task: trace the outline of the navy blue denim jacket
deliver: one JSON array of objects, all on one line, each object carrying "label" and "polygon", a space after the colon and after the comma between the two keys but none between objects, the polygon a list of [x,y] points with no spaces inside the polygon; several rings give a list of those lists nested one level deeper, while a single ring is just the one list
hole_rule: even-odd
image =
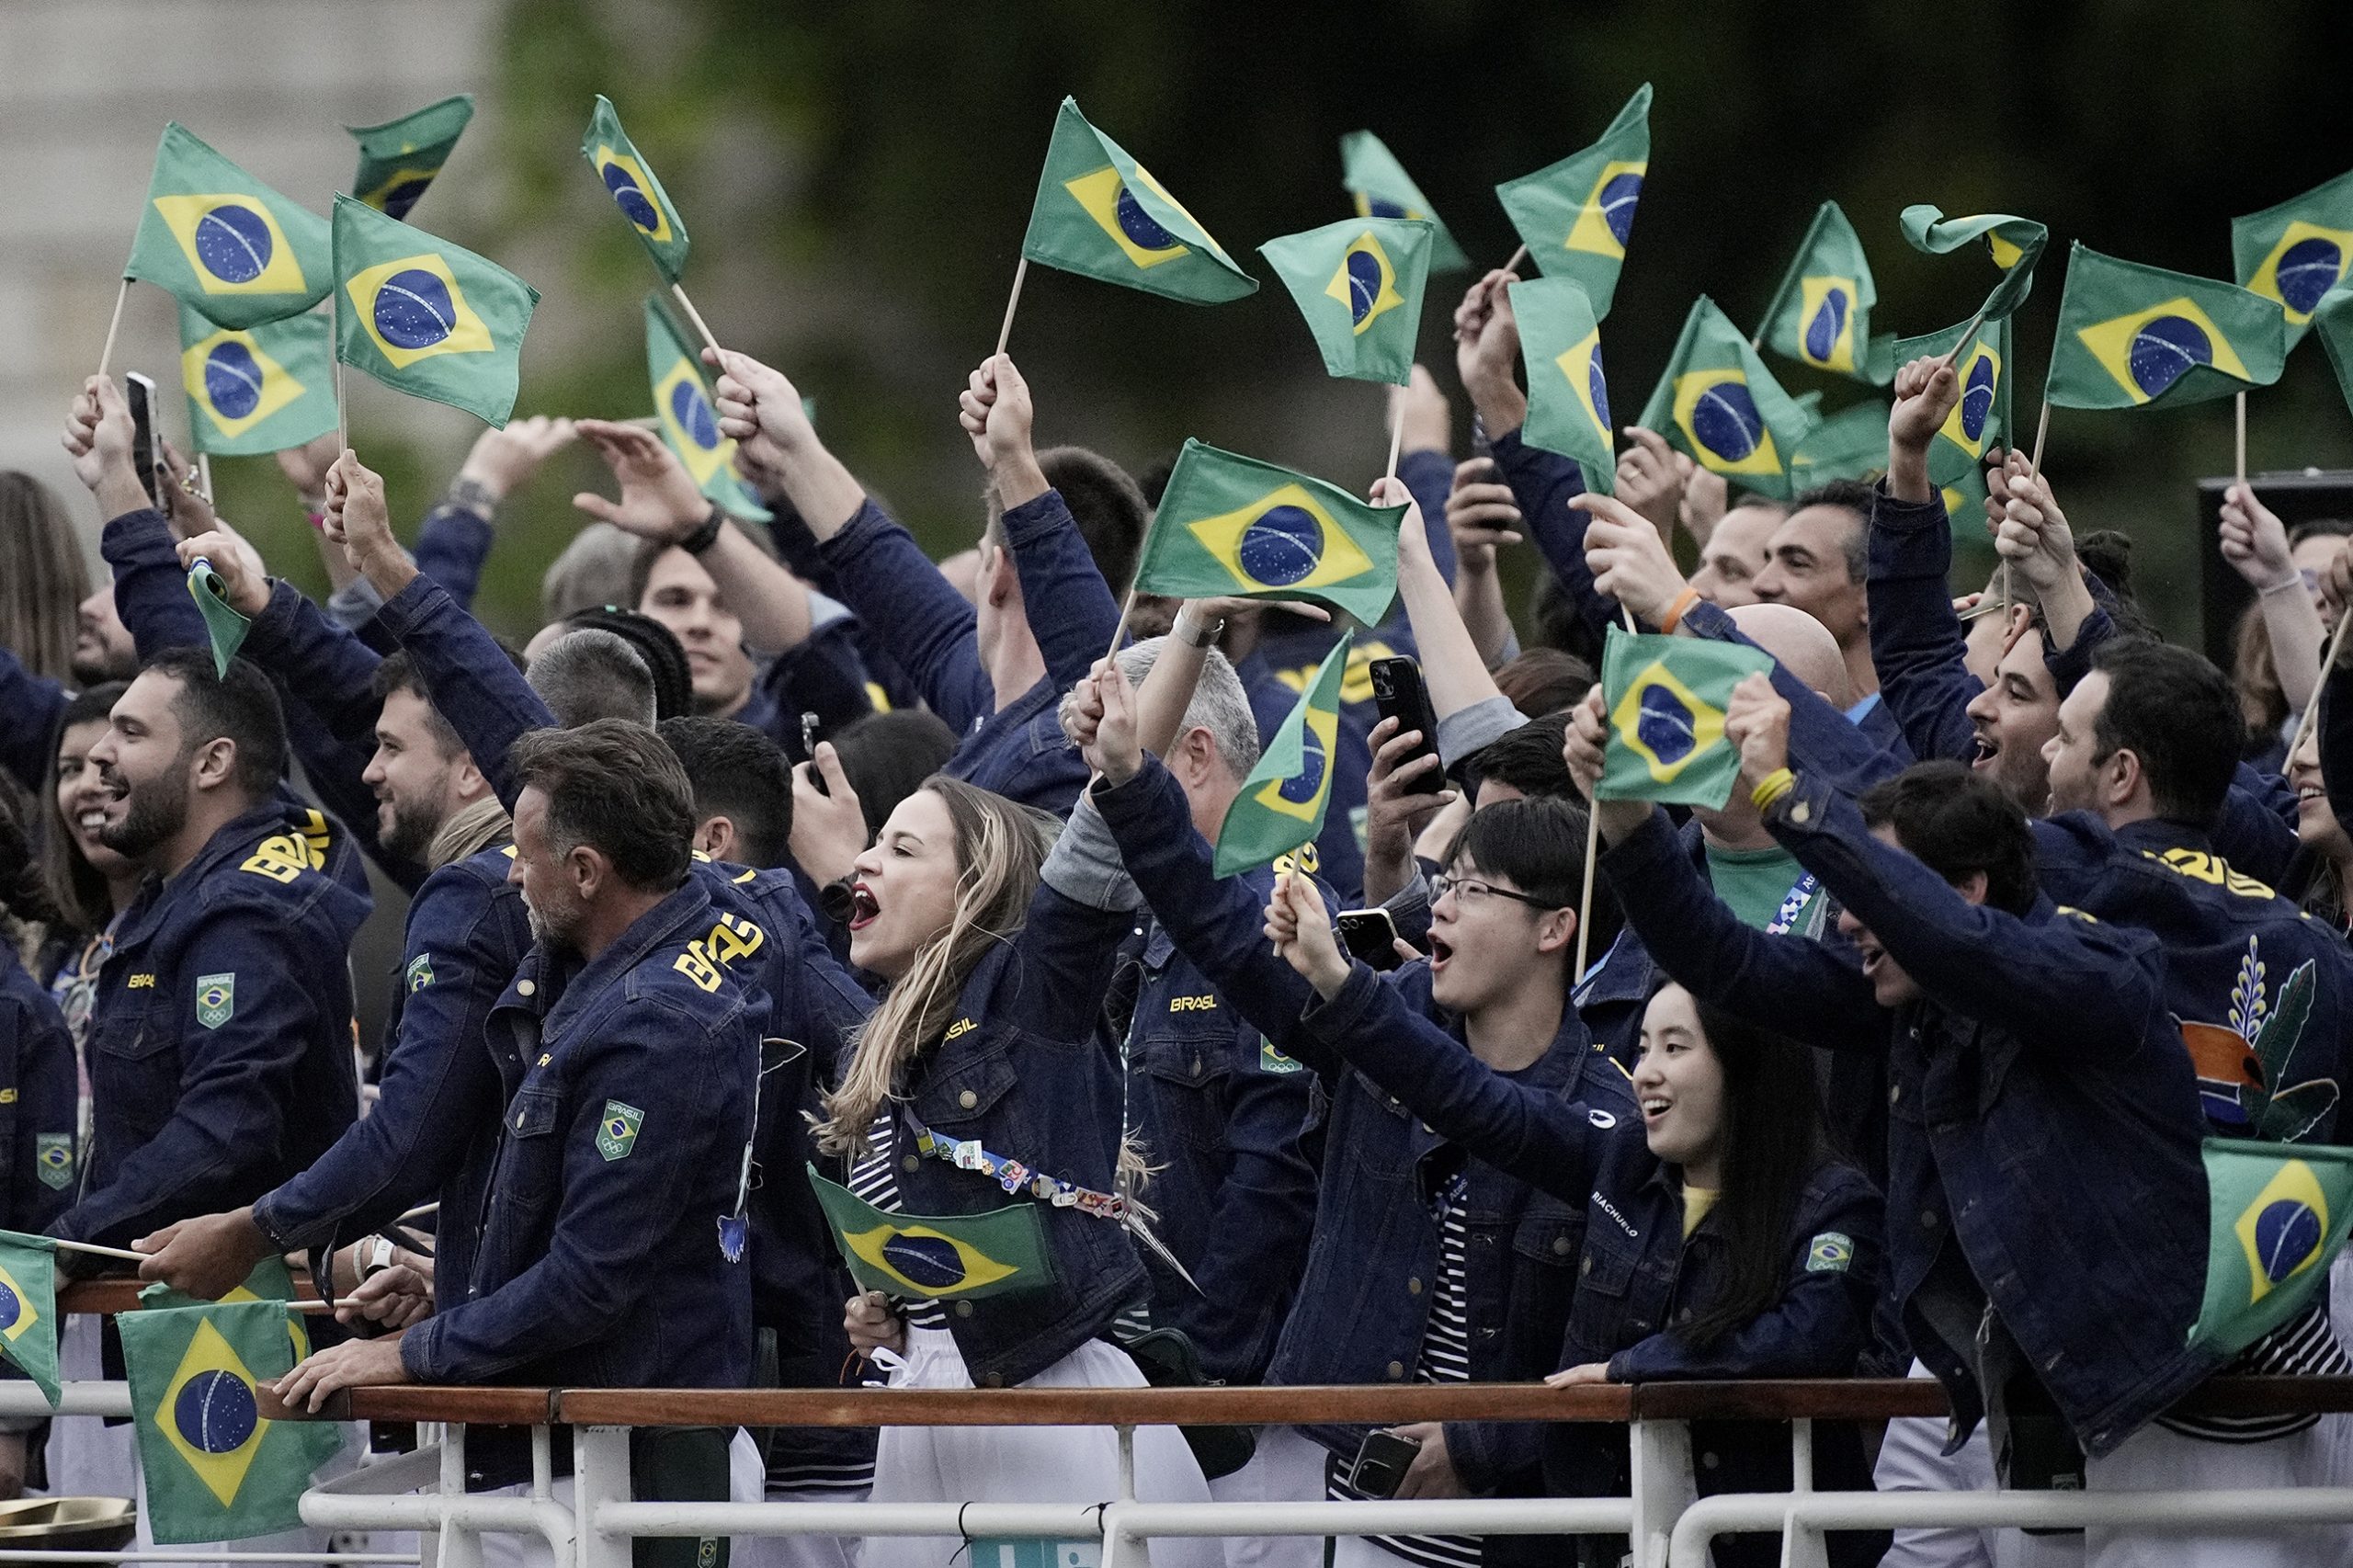
[{"label": "navy blue denim jacket", "polygon": [[243,1206],[300,1172],[331,1146],[357,1114],[347,949],[369,909],[368,900],[313,866],[310,846],[289,827],[274,797],[226,824],[168,881],[151,878],[120,920],[114,950],[102,968],[86,1046],[96,1110],[92,1149],[79,1199],[51,1229],[64,1237],[118,1246],[175,1221]]},{"label": "navy blue denim jacket", "polygon": [[8,1230],[40,1234],[67,1202],[77,1159],[78,1073],[74,1047],[65,1021],[42,986],[18,963],[12,949],[0,944],[0,1213]]},{"label": "navy blue denim jacket", "polygon": [[[1303,1280],[1265,1380],[1273,1384],[1375,1383],[1409,1379],[1418,1360],[1439,1265],[1439,1233],[1431,1203],[1457,1170],[1465,1176],[1471,1369],[1480,1381],[1532,1379],[1556,1369],[1584,1226],[1584,1208],[1540,1197],[1528,1183],[1467,1155],[1329,1050],[1302,1018],[1314,994],[1306,982],[1266,948],[1257,893],[1240,879],[1215,879],[1210,847],[1192,829],[1181,788],[1154,758],[1132,780],[1092,792],[1136,882],[1183,952],[1279,1050],[1317,1071],[1331,1095],[1314,1228]],[[1636,1115],[1625,1074],[1592,1044],[1571,1007],[1546,1054],[1513,1077],[1534,1091],[1597,1104],[1628,1122]],[[1448,1426],[1449,1454],[1466,1483],[1481,1491],[1531,1470],[1540,1455],[1538,1427],[1462,1422]],[[1415,962],[1381,978],[1413,1011],[1459,1029],[1430,1000],[1427,963]],[[1335,1453],[1353,1454],[1362,1429],[1327,1425],[1302,1428]]]},{"label": "navy blue denim jacket", "polygon": [[1706,999],[1812,1044],[1890,1052],[1889,1282],[1914,1351],[1944,1383],[1953,1403],[1956,1449],[1984,1412],[1970,1346],[1946,1344],[1923,1313],[1927,1300],[1974,1318],[1989,1301],[2089,1453],[2102,1456],[2212,1370],[2213,1359],[2186,1348],[2205,1271],[2207,1210],[2196,1087],[2165,1003],[2163,953],[2149,935],[2038,907],[2025,918],[1967,903],[1924,864],[1871,838],[1851,801],[1804,774],[1768,814],[1768,826],[1876,936],[1927,994],[1890,1014],[1860,974],[1815,943],[1749,931],[1706,889],[1657,814],[1603,860],[1628,915],[1678,980]]},{"label": "navy blue denim jacket", "polygon": [[338,1246],[387,1225],[409,1208],[437,1195],[437,1278],[460,1292],[472,1276],[477,1222],[495,1155],[506,1092],[484,1042],[485,1021],[532,944],[519,891],[507,881],[512,847],[493,847],[433,873],[410,904],[404,932],[397,1025],[383,1057],[379,1103],[304,1172],[256,1201],[253,1217],[277,1251]]},{"label": "navy blue denim jacket", "polygon": [[659,1387],[744,1386],[751,1378],[752,1330],[749,1267],[723,1255],[719,1221],[735,1212],[742,1162],[753,1131],[753,1098],[766,999],[751,976],[729,962],[738,945],[733,916],[714,906],[702,879],[690,877],[587,964],[536,946],[494,1008],[487,1028],[503,1072],[519,1075],[505,1114],[472,1286],[402,1337],[402,1363],[416,1381]]}]

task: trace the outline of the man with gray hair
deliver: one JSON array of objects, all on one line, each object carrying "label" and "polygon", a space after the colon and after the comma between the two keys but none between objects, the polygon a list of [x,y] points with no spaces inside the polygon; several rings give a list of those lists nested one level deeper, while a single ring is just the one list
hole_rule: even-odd
[{"label": "man with gray hair", "polygon": [[525,678],[549,708],[558,727],[572,728],[603,718],[622,720],[651,727],[656,720],[654,676],[642,657],[620,634],[596,628],[581,628],[563,634],[529,662]]}]

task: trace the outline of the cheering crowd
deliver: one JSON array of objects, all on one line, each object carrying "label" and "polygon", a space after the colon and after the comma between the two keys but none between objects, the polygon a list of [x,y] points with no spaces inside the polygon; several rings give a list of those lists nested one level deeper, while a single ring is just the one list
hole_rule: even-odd
[{"label": "cheering crowd", "polygon": [[[1462,410],[1424,369],[1391,400],[1401,455],[1371,498],[1404,506],[1394,610],[1355,631],[1320,834],[1293,856],[1221,877],[1214,843],[1246,779],[1342,629],[1309,603],[1130,596],[1158,484],[1089,449],[1036,445],[1055,412],[1002,353],[974,370],[956,416],[988,480],[976,548],[936,564],[819,437],[782,370],[713,349],[718,421],[772,522],[731,517],[642,425],[529,418],[487,433],[404,548],[375,472],[330,437],[279,457],[338,588],[321,605],[270,571],[171,457],[153,494],[117,384],[99,375],[72,403],[63,441],[94,502],[109,582],[85,581],[78,504],[0,474],[0,1131],[8,1228],[144,1254],[137,1274],[212,1300],[287,1255],[346,1305],[277,1392],[301,1408],[360,1384],[978,1388],[1930,1376],[1954,1418],[1821,1426],[1813,1481],[1822,1488],[2154,1490],[2347,1484],[2353,1449],[2339,1418],[2186,1416],[2172,1408],[2215,1372],[2348,1373],[2327,1294],[2234,1357],[2193,1341],[2210,1242],[2203,1139],[2329,1142],[2336,1119],[2353,906],[2353,710],[2322,646],[2353,585],[2337,528],[2296,541],[2244,485],[2224,505],[2222,550],[2259,596],[2236,677],[2152,634],[2117,540],[2075,537],[2050,481],[2017,451],[1988,463],[1986,517],[1949,518],[1926,452],[1961,395],[1952,365],[1922,358],[1897,371],[1883,475],[1773,501],[1738,493],[1645,429],[1628,431],[1610,497],[1566,458],[1529,444],[1508,272],[1472,284],[1454,320]],[[1138,1493],[1165,1500],[1624,1494],[1631,1461],[1620,1426],[1475,1423],[1140,1431]],[[954,1426],[643,1432],[644,1496],[1099,1503],[1120,1484],[1111,1429]],[[1756,651],[1721,720],[1741,778],[1720,809],[1594,797],[1614,726],[1595,675],[1613,624]],[[1834,1535],[1841,1563],[2307,1563],[2344,1560],[2353,1533],[2108,1530]],[[617,489],[544,578],[545,625],[518,650],[470,615],[505,496],[572,440],[593,446]],[[1619,1561],[1622,1540],[1339,1537],[1343,1564]],[[1787,1427],[1722,1420],[1692,1430],[1701,1493],[1789,1489]],[[128,1486],[128,1431],[70,1419],[14,1468],[63,1494]],[[738,1555],[819,1568],[943,1568],[966,1542],[878,1537],[736,1541]],[[410,896],[397,967],[354,974],[347,953],[371,904],[363,858]],[[1317,1538],[1155,1542],[1165,1563],[1314,1568]],[[219,662],[187,574],[204,561],[250,631]],[[476,1430],[467,1454],[479,1487],[529,1477],[521,1433]],[[1984,592],[1952,597],[1952,535],[1986,527],[2004,564]],[[1366,664],[1415,659],[1427,713],[1383,713]],[[1497,558],[1531,540],[1547,568],[1528,616],[1506,605]],[[67,1375],[110,1376],[110,1330],[73,1320]],[[390,998],[384,1038],[355,1039],[363,991]],[[1719,1545],[1722,1563],[1777,1561],[1755,1535]]]}]

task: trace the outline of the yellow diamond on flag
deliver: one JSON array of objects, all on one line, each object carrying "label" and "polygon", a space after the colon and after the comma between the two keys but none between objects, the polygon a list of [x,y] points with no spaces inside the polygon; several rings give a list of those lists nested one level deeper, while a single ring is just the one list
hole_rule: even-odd
[{"label": "yellow diamond on flag", "polygon": [[1201,545],[1245,587],[1302,590],[1347,582],[1372,570],[1373,562],[1306,488],[1295,483],[1282,485],[1246,506],[1185,525]]},{"label": "yellow diamond on flag", "polygon": [[271,1422],[261,1416],[254,1378],[224,1337],[208,1322],[199,1324],[166,1390],[155,1420],[165,1439],[224,1507],[233,1506]]}]

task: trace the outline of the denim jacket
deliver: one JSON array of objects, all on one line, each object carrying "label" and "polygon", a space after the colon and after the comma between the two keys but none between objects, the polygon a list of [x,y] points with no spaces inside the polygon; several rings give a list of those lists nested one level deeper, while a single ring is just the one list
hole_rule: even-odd
[{"label": "denim jacket", "polygon": [[1984,1411],[1970,1345],[1953,1345],[1930,1321],[1974,1321],[1990,1304],[2089,1452],[2103,1456],[2214,1369],[2213,1358],[2186,1347],[2205,1271],[2207,1210],[2195,1086],[2165,1003],[2163,954],[2148,935],[2039,907],[2024,918],[1966,903],[1927,867],[1870,836],[1851,801],[1803,773],[1768,815],[1767,825],[1879,938],[1927,995],[1891,1013],[1876,1005],[1869,981],[1817,944],[1749,931],[1705,888],[1656,814],[1603,861],[1629,917],[1680,981],[1706,999],[1812,1044],[1890,1052],[1889,1306],[1901,1313],[1913,1350],[1949,1390],[1956,1449]]},{"label": "denim jacket", "polygon": [[256,1200],[254,1218],[277,1251],[336,1247],[389,1224],[409,1207],[437,1195],[437,1278],[454,1297],[472,1278],[477,1224],[496,1153],[506,1091],[483,1040],[488,1015],[522,963],[532,941],[519,892],[506,881],[514,849],[496,846],[441,869],[426,880],[409,907],[397,993],[398,1020],[383,1060],[378,1104],[303,1173]]},{"label": "denim jacket", "polygon": [[177,1220],[243,1206],[290,1178],[322,1154],[355,1119],[358,1095],[350,1049],[354,1024],[346,953],[369,902],[315,866],[316,847],[289,826],[274,797],[222,827],[189,863],[167,881],[151,878],[120,920],[114,949],[102,969],[86,1041],[96,1119],[79,1199],[51,1228],[59,1236],[117,1246]]},{"label": "denim jacket", "polygon": [[13,949],[0,945],[0,1214],[7,1229],[36,1235],[44,1231],[68,1199],[77,1159],[78,1074],[74,1046],[66,1024],[43,987],[17,962]]},{"label": "denim jacket", "polygon": [[[1265,946],[1258,896],[1241,878],[1215,879],[1210,847],[1191,828],[1181,788],[1154,758],[1134,779],[1092,792],[1136,882],[1181,949],[1275,1048],[1316,1071],[1330,1095],[1321,1187],[1304,1277],[1265,1380],[1275,1384],[1404,1382],[1418,1362],[1439,1264],[1439,1229],[1431,1204],[1457,1171],[1466,1175],[1470,1363],[1474,1380],[1510,1381],[1555,1370],[1584,1226],[1584,1207],[1540,1197],[1527,1182],[1465,1153],[1331,1051],[1302,1019],[1313,990]],[[1636,1114],[1624,1073],[1589,1041],[1571,1007],[1548,1051],[1513,1078],[1535,1092],[1601,1105],[1623,1121]],[[1536,1427],[1464,1422],[1449,1426],[1449,1452],[1467,1483],[1483,1491],[1530,1471],[1540,1457]],[[1416,962],[1381,978],[1414,1013],[1445,1020],[1430,998],[1427,964]],[[1362,1430],[1326,1424],[1302,1429],[1335,1453],[1353,1454]]]},{"label": "denim jacket", "polygon": [[766,997],[733,962],[742,943],[733,916],[714,906],[701,879],[690,877],[587,964],[536,946],[494,1006],[486,1030],[503,1074],[513,1078],[470,1288],[403,1336],[403,1366],[419,1382],[509,1382],[632,1387],[741,1387],[750,1379],[752,1338],[749,1268],[723,1252],[720,1221],[736,1212],[740,1171],[753,1131],[752,1097]]}]

